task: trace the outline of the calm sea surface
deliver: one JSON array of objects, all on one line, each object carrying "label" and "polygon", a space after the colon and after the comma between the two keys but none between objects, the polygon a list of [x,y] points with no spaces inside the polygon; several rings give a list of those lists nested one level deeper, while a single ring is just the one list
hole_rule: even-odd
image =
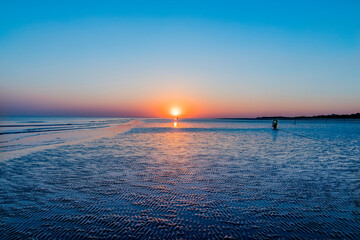
[{"label": "calm sea surface", "polygon": [[206,119],[200,120],[182,119],[176,122],[170,119],[62,118],[34,118],[8,118],[0,120],[0,239],[64,239],[73,238],[166,239],[216,239],[231,238],[236,239],[259,238],[305,238],[326,239],[333,238],[360,239],[360,121],[321,120],[307,121],[279,121],[279,131],[271,130],[271,121],[214,120]]}]

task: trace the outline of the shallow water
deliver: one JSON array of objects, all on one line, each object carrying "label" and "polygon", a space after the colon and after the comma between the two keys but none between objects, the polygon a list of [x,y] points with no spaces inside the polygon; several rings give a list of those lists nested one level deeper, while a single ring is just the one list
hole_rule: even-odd
[{"label": "shallow water", "polygon": [[[142,119],[140,124],[129,124],[134,119],[56,119],[19,118],[2,120],[0,131],[1,160],[0,166],[0,238],[33,238],[38,239],[91,238],[189,239],[258,238],[311,238],[322,239],[337,238],[360,239],[360,121],[297,121],[296,125],[291,121],[279,121],[279,131],[272,130],[270,121],[190,120],[179,120],[175,128],[174,121],[166,119]],[[127,124],[126,130],[105,135],[98,133],[110,127]],[[42,146],[35,151],[24,151]]]}]

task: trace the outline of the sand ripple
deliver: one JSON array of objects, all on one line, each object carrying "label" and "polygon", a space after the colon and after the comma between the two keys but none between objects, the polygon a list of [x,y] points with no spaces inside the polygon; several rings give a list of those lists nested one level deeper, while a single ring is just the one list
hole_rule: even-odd
[{"label": "sand ripple", "polygon": [[358,147],[352,149],[328,146],[309,140],[303,140],[282,132],[274,133],[270,130],[262,129],[251,131],[220,131],[194,130],[143,128],[140,122],[132,122],[127,125],[110,129],[97,138],[35,152],[0,164],[0,239],[82,239],[87,238],[144,239],[263,239],[277,238],[360,239],[360,197]]}]

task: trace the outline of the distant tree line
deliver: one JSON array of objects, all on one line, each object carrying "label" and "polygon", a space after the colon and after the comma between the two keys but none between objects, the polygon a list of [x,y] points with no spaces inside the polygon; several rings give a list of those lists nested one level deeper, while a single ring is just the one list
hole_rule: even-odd
[{"label": "distant tree line", "polygon": [[360,113],[355,113],[353,114],[344,114],[340,115],[338,114],[324,115],[310,116],[306,116],[288,117],[279,116],[267,117],[259,117],[255,119],[271,119],[275,118],[282,119],[360,119]]}]

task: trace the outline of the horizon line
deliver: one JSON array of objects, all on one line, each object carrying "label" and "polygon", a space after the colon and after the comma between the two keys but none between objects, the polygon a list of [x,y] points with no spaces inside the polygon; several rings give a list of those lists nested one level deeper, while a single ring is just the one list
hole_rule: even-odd
[{"label": "horizon line", "polygon": [[[360,112],[354,112],[356,113],[344,114],[333,114],[335,113],[329,114],[314,115],[308,116],[310,115],[294,116],[288,116],[278,115],[268,116],[246,117],[179,117],[179,119],[253,119],[274,118],[288,118],[292,119],[297,118],[301,118],[328,117],[343,116],[347,116],[360,115]],[[71,117],[76,118],[74,117],[83,118],[142,118],[163,119],[174,119],[174,117],[166,117],[136,116],[105,116],[107,115],[102,116],[80,115],[7,115],[1,116],[0,114],[0,118],[22,117],[57,117],[61,118],[62,117],[66,118],[67,117]]]}]

